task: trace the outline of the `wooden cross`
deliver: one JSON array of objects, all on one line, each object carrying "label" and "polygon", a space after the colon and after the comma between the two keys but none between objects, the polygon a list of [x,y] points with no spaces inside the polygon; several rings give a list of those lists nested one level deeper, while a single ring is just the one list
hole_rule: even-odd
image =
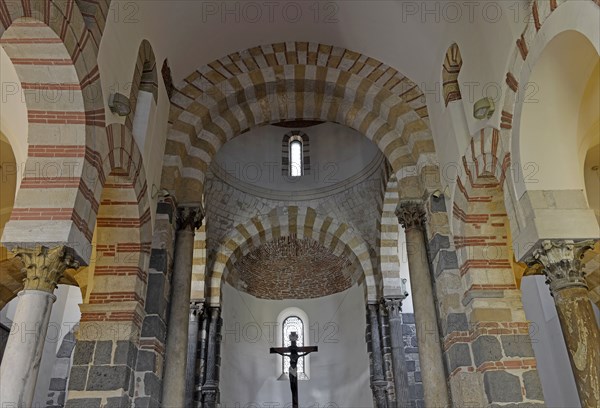
[{"label": "wooden cross", "polygon": [[290,357],[290,364],[289,373],[290,385],[292,393],[292,408],[298,408],[297,362],[300,357],[307,355],[312,352],[318,352],[318,346],[297,347],[296,343],[298,339],[297,332],[291,332],[289,336],[291,344],[289,347],[278,347],[270,348],[270,353],[272,354],[276,353],[285,357]]}]

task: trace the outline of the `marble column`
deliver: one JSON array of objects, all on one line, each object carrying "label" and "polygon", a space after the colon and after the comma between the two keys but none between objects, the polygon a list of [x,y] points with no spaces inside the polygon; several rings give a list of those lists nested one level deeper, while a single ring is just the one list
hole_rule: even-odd
[{"label": "marble column", "polygon": [[163,408],[180,408],[185,406],[186,377],[189,316],[194,240],[195,230],[200,227],[203,217],[202,209],[195,207],[179,207],[177,213],[177,227],[174,258],[174,265],[171,283],[170,309],[167,333],[163,385]]},{"label": "marble column", "polygon": [[554,300],[566,345],[582,407],[587,408],[595,408],[600,406],[600,334],[589,296],[581,261],[584,252],[591,248],[589,242],[577,244],[570,240],[558,241],[547,240],[542,242],[541,247],[533,251],[533,259],[529,259],[529,264],[541,264]]},{"label": "marble column", "polygon": [[397,214],[399,222],[405,230],[409,271],[411,283],[413,304],[415,317],[417,338],[425,404],[427,407],[440,408],[449,406],[448,390],[443,360],[441,341],[439,333],[437,314],[434,299],[432,280],[428,259],[424,233],[425,211],[421,202],[405,202],[400,204]]},{"label": "marble column", "polygon": [[195,376],[196,378],[196,364],[198,353],[198,342],[200,323],[203,319],[203,311],[204,301],[190,301],[189,317],[188,342],[186,374],[186,388],[185,407],[194,407]]},{"label": "marble column", "polygon": [[42,246],[34,249],[18,249],[15,254],[23,261],[26,277],[24,281],[24,289],[18,294],[19,298],[13,323],[13,327],[7,343],[0,371],[0,407],[23,408],[28,408],[32,406],[38,374],[53,303],[57,299],[53,294],[58,282],[67,268],[78,268],[70,249],[64,246],[55,247],[51,249]]},{"label": "marble column", "polygon": [[386,393],[387,382],[385,378],[381,346],[381,340],[378,317],[378,304],[369,304],[367,307],[367,320],[370,337],[368,340],[371,348],[371,357],[372,371],[371,386],[375,402],[375,408],[388,408]]},{"label": "marble column", "polygon": [[387,316],[389,323],[391,344],[392,346],[392,357],[394,377],[394,381],[396,396],[396,407],[401,408],[410,407],[408,376],[406,369],[406,361],[405,357],[403,336],[402,329],[402,301],[406,298],[408,294],[402,297],[384,298],[384,304],[387,312]]},{"label": "marble column", "polygon": [[221,325],[220,312],[220,307],[210,307],[210,321],[208,325],[208,335],[205,380],[201,390],[203,407],[208,408],[214,408],[217,406],[219,397],[219,374],[218,372],[220,356]]}]

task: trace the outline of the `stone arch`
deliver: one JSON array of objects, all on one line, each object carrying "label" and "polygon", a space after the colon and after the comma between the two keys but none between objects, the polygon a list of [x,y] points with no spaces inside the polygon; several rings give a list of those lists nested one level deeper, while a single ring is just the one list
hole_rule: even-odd
[{"label": "stone arch", "polygon": [[398,245],[400,237],[399,232],[400,227],[396,213],[397,208],[400,201],[399,192],[399,185],[394,175],[391,175],[388,180],[385,189],[380,223],[378,223],[379,229],[378,242],[379,252],[379,262],[382,278],[385,283],[383,287],[383,296],[397,295],[400,293],[403,286],[400,274],[400,262],[398,250]]},{"label": "stone arch", "polygon": [[147,40],[143,40],[140,45],[138,55],[132,80],[132,84],[129,98],[131,111],[126,120],[126,126],[133,131],[133,122],[137,104],[139,91],[145,91],[151,93],[156,104],[158,101],[158,74],[156,64],[156,58],[152,46]]},{"label": "stone arch", "polygon": [[294,234],[299,238],[311,238],[332,251],[334,255],[339,256],[344,255],[356,265],[362,269],[362,277],[358,280],[359,284],[364,278],[366,295],[368,301],[377,301],[380,295],[381,287],[381,278],[375,275],[368,244],[361,238],[360,234],[356,234],[351,226],[339,222],[328,216],[319,215],[313,208],[291,206],[274,208],[267,214],[254,217],[245,223],[236,226],[222,242],[216,254],[216,258],[211,273],[209,283],[209,300],[212,305],[219,305],[220,299],[221,283],[234,263],[255,248],[273,239]]},{"label": "stone arch", "polygon": [[[74,1],[62,2],[1,2],[0,7],[0,43],[14,65],[25,96],[28,114],[28,139],[18,141],[26,146],[27,155],[18,159],[25,163],[26,173],[17,194],[14,210],[4,232],[3,241],[10,250],[19,245],[43,244],[50,246],[65,244],[74,249],[84,265],[90,259],[84,255],[90,243],[95,217],[93,209],[102,189],[94,175],[99,169],[94,157],[105,148],[104,111],[98,66],[96,60],[98,45],[85,25],[81,12]],[[48,202],[56,203],[56,207],[48,208]],[[40,194],[50,199],[39,200]],[[48,169],[47,174],[39,170]]]},{"label": "stone arch", "polygon": [[453,43],[447,50],[445,54],[444,62],[442,66],[442,81],[443,89],[442,89],[445,106],[448,106],[449,102],[460,100],[462,99],[461,93],[458,81],[458,77],[463,63],[459,47],[456,43]]},{"label": "stone arch", "polygon": [[143,307],[145,300],[145,286],[147,282],[147,266],[150,249],[151,233],[149,198],[141,154],[129,130],[121,124],[111,124],[107,128],[110,151],[103,161],[103,189],[96,222],[96,255],[94,271],[94,286],[89,297],[89,304],[134,301]]},{"label": "stone arch", "polygon": [[[533,200],[525,196],[536,188],[536,182],[527,183],[528,178],[527,169],[534,173],[535,169],[524,168],[529,163],[523,163],[522,153],[519,148],[521,136],[520,129],[523,111],[530,101],[536,85],[529,82],[530,75],[538,60],[549,44],[560,35],[569,31],[576,32],[587,39],[599,53],[600,49],[600,30],[597,25],[598,2],[585,1],[574,4],[568,2],[548,1],[536,1],[531,3],[531,13],[532,19],[516,42],[512,55],[509,61],[505,82],[506,86],[503,93],[502,109],[500,121],[500,134],[503,143],[511,154],[512,158],[510,191],[507,197],[511,197],[513,202],[506,201],[506,206],[510,213],[512,206],[515,210],[515,217],[511,219],[511,227],[517,239],[514,243],[514,249],[518,259],[526,256],[529,248],[526,241],[535,242],[540,233],[530,221],[533,217],[529,214],[535,210],[528,202]],[[582,219],[592,220],[593,214],[582,207],[572,212],[582,221],[582,225],[593,226],[593,224]],[[568,235],[569,225],[561,224],[560,228]],[[574,195],[570,200],[574,203],[582,201]],[[555,159],[564,161],[563,157]]]},{"label": "stone arch", "polygon": [[[505,188],[506,204],[511,220],[511,227],[516,238],[513,244],[517,260],[525,256],[530,248],[531,241],[535,241],[540,234],[531,223],[531,214],[537,210],[529,203],[540,199],[533,197],[527,197],[535,187],[536,183],[526,184],[528,176],[520,149],[521,127],[524,110],[527,106],[532,88],[529,81],[537,62],[551,43],[561,35],[575,33],[586,39],[600,54],[600,30],[597,23],[598,8],[600,4],[596,1],[588,1],[572,4],[568,2],[548,1],[533,1],[531,7],[532,21],[525,28],[515,45],[508,67],[500,127],[501,137],[505,145],[509,147],[515,164],[507,175],[510,179],[510,189]],[[571,217],[577,217],[578,221],[577,225],[586,225],[590,229],[588,233],[597,239],[598,228],[594,221],[594,216],[588,206],[582,191],[579,197],[576,192],[581,187],[573,187],[569,200],[575,207],[576,203],[583,203],[573,210]],[[595,259],[589,263],[587,279],[590,285],[590,298],[600,306],[600,286],[598,277],[600,270],[597,266],[600,258],[598,245],[595,250],[588,253],[585,260]],[[570,218],[567,224],[556,225],[568,235],[573,222]],[[564,157],[552,157],[556,160],[565,161]],[[560,221],[560,217],[556,218],[552,221]]]},{"label": "stone arch", "polygon": [[104,30],[109,12],[110,5],[112,0],[75,0],[80,10],[85,22],[87,28],[91,33],[96,44],[100,44],[101,37]]},{"label": "stone arch", "polygon": [[80,323],[77,346],[83,350],[93,350],[102,358],[75,360],[71,373],[90,375],[112,369],[115,375],[108,390],[99,392],[91,382],[80,386],[83,393],[73,393],[69,400],[105,395],[105,391],[112,391],[115,396],[129,403],[136,384],[129,379],[135,369],[135,356],[139,348],[142,324],[146,314],[145,309],[147,290],[152,233],[148,191],[141,154],[129,130],[122,124],[110,124],[106,130],[109,148],[107,155],[101,161],[102,165],[100,174],[103,188],[99,204],[95,235],[95,256],[89,272],[91,283],[88,288],[89,293],[80,308],[82,313]]},{"label": "stone arch", "polygon": [[[485,129],[473,138],[462,161],[453,198],[452,221],[458,269],[455,278],[455,287],[449,288],[458,299],[447,306],[444,324],[444,348],[449,358],[449,379],[453,399],[456,403],[484,405],[501,401],[508,402],[505,398],[532,403],[544,403],[539,398],[525,393],[525,384],[533,378],[538,381],[537,365],[530,339],[530,324],[526,319],[516,278],[517,267],[513,261],[509,220],[504,206],[507,168],[510,163],[510,155],[501,149],[499,132],[494,129]],[[495,381],[510,389],[522,390],[509,397],[496,394],[486,385]],[[467,381],[481,391],[468,396],[458,385],[460,381]],[[468,355],[464,360],[454,358],[458,352]],[[515,354],[512,347],[517,342],[522,348]]]},{"label": "stone arch", "polygon": [[342,48],[310,43],[280,43],[255,48],[230,55],[201,68],[188,77],[172,98],[172,125],[169,131],[166,152],[166,164],[163,170],[163,187],[176,191],[181,202],[199,202],[202,194],[206,172],[216,152],[229,140],[252,127],[296,119],[330,121],[348,126],[362,133],[379,146],[399,178],[417,175],[416,164],[422,157],[434,152],[424,95],[415,84],[392,68],[376,60]]}]

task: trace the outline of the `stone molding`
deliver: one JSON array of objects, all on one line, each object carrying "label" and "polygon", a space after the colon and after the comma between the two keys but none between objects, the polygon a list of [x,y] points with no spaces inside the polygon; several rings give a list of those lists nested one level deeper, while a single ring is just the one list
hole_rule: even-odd
[{"label": "stone molding", "polygon": [[396,215],[401,226],[407,231],[414,229],[418,229],[423,230],[423,226],[426,220],[426,212],[422,202],[414,201],[409,201],[400,203],[396,211]]},{"label": "stone molding", "polygon": [[201,206],[196,207],[178,207],[177,209],[176,224],[177,231],[186,230],[194,231],[202,226],[202,222],[204,218],[204,212]]},{"label": "stone molding", "polygon": [[593,247],[593,241],[581,241],[576,243],[572,240],[543,240],[541,246],[533,251],[532,256],[527,262],[530,266],[538,264],[542,264],[542,272],[547,278],[546,282],[549,286],[552,294],[566,288],[575,287],[583,287],[587,289],[587,284],[584,277],[585,273],[581,261],[585,252]]},{"label": "stone molding", "polygon": [[409,296],[409,294],[405,287],[406,279],[401,279],[401,286],[400,290],[403,295],[391,296],[387,296],[382,298],[382,303],[390,319],[400,319],[402,314],[402,304],[405,299]]},{"label": "stone molding", "polygon": [[71,268],[75,269],[79,267],[79,263],[75,259],[73,251],[69,248],[65,246],[58,246],[53,248],[49,248],[44,246],[38,246],[34,248],[17,248],[15,251],[15,256],[20,258],[24,264],[23,268],[26,275],[24,282],[24,290],[36,290],[53,293],[57,286],[59,281],[67,268]]}]

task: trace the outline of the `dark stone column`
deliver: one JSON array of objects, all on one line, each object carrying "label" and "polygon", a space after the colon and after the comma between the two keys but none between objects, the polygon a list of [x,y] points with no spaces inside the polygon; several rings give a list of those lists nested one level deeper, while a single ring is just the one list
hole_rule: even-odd
[{"label": "dark stone column", "polygon": [[408,377],[406,367],[406,362],[404,350],[404,344],[402,330],[402,318],[401,313],[402,301],[407,296],[395,298],[384,298],[384,304],[386,309],[389,322],[391,344],[392,346],[392,356],[394,375],[394,381],[396,397],[396,407],[401,408],[410,407]]},{"label": "dark stone column", "polygon": [[208,340],[208,325],[210,318],[207,308],[205,308],[201,322],[201,326],[199,336],[199,344],[198,369],[195,386],[195,407],[202,408],[202,385],[204,384],[206,375],[206,364]]},{"label": "dark stone column", "polygon": [[221,328],[220,307],[209,307],[210,321],[208,327],[207,355],[206,360],[206,371],[205,380],[201,390],[202,396],[203,407],[208,408],[216,408],[219,398],[219,377],[220,355]]},{"label": "dark stone column", "polygon": [[165,364],[163,382],[163,408],[180,408],[185,406],[187,348],[191,284],[194,240],[195,230],[200,227],[203,217],[201,208],[179,207],[177,217],[177,228],[174,261],[174,268],[171,286],[171,300],[167,334]]},{"label": "dark stone column", "polygon": [[576,244],[572,241],[552,241],[548,240],[542,242],[541,248],[534,251],[530,264],[541,264],[557,309],[559,320],[561,325],[582,407],[588,408],[600,406],[600,334],[588,293],[588,289],[584,276],[581,260],[585,251],[591,248],[590,242]]},{"label": "dark stone column", "polygon": [[442,347],[439,333],[437,312],[435,307],[432,281],[427,254],[424,232],[425,211],[421,202],[403,202],[397,210],[398,219],[405,231],[409,269],[415,318],[421,370],[423,384],[425,405],[429,407],[441,408],[449,406],[449,396],[442,354]]},{"label": "dark stone column", "polygon": [[392,356],[392,348],[390,338],[389,322],[386,314],[385,307],[379,307],[379,320],[382,343],[382,353],[384,369],[384,375],[387,382],[387,386],[386,390],[388,407],[396,407],[396,398],[394,382],[394,378]]},{"label": "dark stone column", "polygon": [[371,382],[371,387],[373,392],[375,403],[375,408],[388,408],[386,393],[387,382],[384,375],[384,369],[381,346],[381,340],[378,317],[378,304],[369,304],[367,307],[367,328],[368,332],[367,341],[370,346],[371,356],[371,365],[372,369]]},{"label": "dark stone column", "polygon": [[190,304],[187,359],[186,372],[185,405],[187,407],[194,407],[195,380],[197,365],[198,339],[199,333],[200,321],[203,320],[203,311],[204,305],[203,301],[191,301]]}]

